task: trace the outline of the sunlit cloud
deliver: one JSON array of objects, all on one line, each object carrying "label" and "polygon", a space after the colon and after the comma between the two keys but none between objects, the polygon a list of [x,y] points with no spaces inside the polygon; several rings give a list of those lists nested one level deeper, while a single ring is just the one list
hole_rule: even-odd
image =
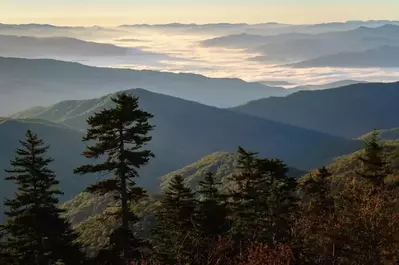
[{"label": "sunlit cloud", "polygon": [[[194,73],[216,78],[239,78],[251,82],[268,80],[273,81],[286,81],[300,85],[309,84],[319,84],[348,79],[371,81],[399,81],[399,69],[389,68],[293,68],[267,64],[266,62],[250,60],[259,54],[244,49],[212,48],[200,45],[201,41],[219,36],[218,33],[204,31],[200,34],[184,30],[168,30],[156,28],[143,28],[135,27],[127,29],[107,29],[113,34],[105,34],[101,31],[96,34],[82,34],[87,31],[80,32],[70,31],[60,31],[69,36],[102,43],[110,43],[120,47],[128,48],[133,53],[128,56],[103,56],[90,58],[86,57],[72,58],[50,57],[56,59],[77,61],[88,65],[97,66],[153,70],[180,73]],[[24,34],[37,35],[37,31],[28,31]],[[57,33],[52,31],[45,34],[50,36]]]},{"label": "sunlit cloud", "polygon": [[224,78],[240,78],[247,81],[282,80],[298,84],[321,84],[346,79],[351,79],[369,81],[394,81],[399,80],[399,69],[361,68],[300,68],[300,69],[270,65],[264,63],[251,60],[250,59],[258,54],[248,52],[242,49],[213,48],[209,48],[198,45],[201,41],[216,36],[212,35],[185,34],[179,33],[173,34],[155,30],[135,30],[122,38],[133,38],[141,41],[135,42],[131,42],[111,41],[116,45],[128,47],[136,47],[149,52],[167,55],[168,59],[162,59],[155,64],[146,62],[146,63],[133,62],[120,65],[108,65],[114,67],[119,67],[139,69],[146,69],[179,73],[196,73],[211,77]]}]

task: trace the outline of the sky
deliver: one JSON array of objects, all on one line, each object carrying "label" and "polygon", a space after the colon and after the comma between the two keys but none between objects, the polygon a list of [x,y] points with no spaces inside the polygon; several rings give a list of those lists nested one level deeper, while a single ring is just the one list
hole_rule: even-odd
[{"label": "sky", "polygon": [[178,22],[183,23],[194,23],[241,22],[250,23],[275,22],[298,24],[319,23],[335,21],[384,19],[391,20],[399,20],[399,0],[0,0],[0,23],[45,23],[59,25],[88,25],[111,26],[123,24],[158,24]]}]

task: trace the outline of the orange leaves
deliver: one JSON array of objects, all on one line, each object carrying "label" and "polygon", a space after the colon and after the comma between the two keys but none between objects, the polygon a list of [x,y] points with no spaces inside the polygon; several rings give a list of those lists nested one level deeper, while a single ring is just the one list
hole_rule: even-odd
[{"label": "orange leaves", "polygon": [[286,245],[282,244],[278,244],[276,247],[272,248],[267,245],[258,243],[259,244],[253,244],[248,251],[247,257],[244,261],[239,263],[238,265],[289,265],[294,264],[294,258],[293,253],[290,247]]}]

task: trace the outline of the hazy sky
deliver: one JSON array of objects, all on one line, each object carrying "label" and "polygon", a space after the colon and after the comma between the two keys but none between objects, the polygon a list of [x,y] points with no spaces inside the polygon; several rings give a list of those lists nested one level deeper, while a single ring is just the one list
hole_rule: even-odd
[{"label": "hazy sky", "polygon": [[238,22],[256,23],[272,21],[290,23],[316,23],[334,21],[384,19],[399,20],[399,0],[0,0],[0,23],[43,23],[77,25],[115,25],[127,23],[164,23],[179,22],[183,23]]}]

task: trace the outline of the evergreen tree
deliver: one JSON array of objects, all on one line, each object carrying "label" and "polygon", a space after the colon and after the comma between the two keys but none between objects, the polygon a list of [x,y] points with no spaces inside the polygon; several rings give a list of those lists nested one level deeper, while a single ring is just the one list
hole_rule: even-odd
[{"label": "evergreen tree", "polygon": [[149,123],[149,119],[153,117],[150,113],[144,111],[139,108],[138,98],[125,93],[121,93],[116,96],[111,98],[116,107],[109,109],[105,109],[100,112],[93,115],[87,120],[89,127],[83,140],[97,142],[89,146],[83,154],[86,158],[97,159],[105,157],[105,161],[98,164],[81,166],[74,171],[78,174],[83,174],[99,172],[106,172],[114,175],[114,177],[100,182],[88,188],[88,191],[102,194],[111,193],[115,194],[116,198],[120,203],[121,207],[122,232],[117,234],[122,236],[122,247],[121,258],[126,262],[135,259],[135,254],[137,251],[136,244],[132,244],[132,237],[129,225],[136,219],[129,210],[129,202],[138,200],[143,197],[144,193],[141,188],[136,187],[134,179],[139,176],[137,170],[148,163],[149,159],[154,156],[150,150],[143,149],[144,145],[152,139],[148,134],[154,128]]},{"label": "evergreen tree", "polygon": [[227,213],[227,209],[224,200],[224,196],[220,193],[219,188],[221,184],[216,179],[213,173],[209,172],[202,181],[199,182],[199,187],[197,192],[199,195],[198,209],[196,215],[196,220],[198,228],[204,236],[209,238],[216,239],[220,235],[225,234],[228,230]]},{"label": "evergreen tree", "polygon": [[337,250],[337,245],[336,230],[335,226],[336,222],[334,197],[331,193],[330,186],[330,178],[332,175],[327,168],[323,166],[317,170],[314,174],[309,175],[299,186],[299,190],[303,198],[299,205],[300,211],[296,219],[296,229],[297,235],[300,241],[298,244],[301,249],[303,255],[302,259],[313,264],[333,264]]},{"label": "evergreen tree", "polygon": [[296,179],[287,176],[288,170],[287,166],[280,159],[261,159],[258,163],[260,164],[259,167],[264,179],[268,180],[262,185],[263,195],[267,201],[268,208],[267,215],[266,237],[264,240],[268,243],[274,245],[274,246],[281,243],[291,243],[291,232],[293,224],[293,218],[296,208],[297,201],[296,192]]},{"label": "evergreen tree", "polygon": [[324,165],[323,167],[319,168],[316,173],[311,176],[303,181],[299,188],[303,195],[305,200],[303,205],[314,213],[319,216],[324,213],[329,213],[333,211],[334,204],[334,200],[330,192],[330,178],[332,175]]},{"label": "evergreen tree", "polygon": [[[92,260],[94,265],[125,265],[125,260],[121,259],[120,255],[123,251],[124,245],[124,235],[121,233],[126,233],[121,226],[112,232],[110,236],[110,240],[109,247],[104,249],[100,250],[98,255]],[[147,245],[145,241],[135,237],[135,236],[132,230],[128,230],[129,247],[131,250],[131,255],[137,258],[134,264],[139,264],[140,260],[143,256],[141,252],[141,248],[143,248]]]},{"label": "evergreen tree", "polygon": [[13,259],[11,253],[8,251],[11,251],[11,249],[7,248],[7,244],[5,232],[3,228],[4,227],[0,227],[1,230],[0,235],[0,264],[13,264]]},{"label": "evergreen tree", "polygon": [[162,264],[179,265],[192,264],[195,248],[195,240],[199,238],[195,235],[194,222],[194,216],[196,205],[194,195],[191,189],[187,187],[182,176],[176,175],[169,184],[165,192],[165,196],[161,203],[160,211],[156,213],[156,226],[153,232],[153,243],[156,259]]},{"label": "evergreen tree", "polygon": [[359,158],[362,165],[363,166],[361,170],[357,171],[358,175],[369,182],[375,187],[383,187],[385,178],[388,174],[388,169],[386,161],[384,155],[384,148],[380,141],[380,137],[378,131],[374,131],[370,137],[365,140],[365,154]]},{"label": "evergreen tree", "polygon": [[247,243],[254,240],[262,234],[258,229],[261,225],[260,222],[265,220],[263,218],[259,218],[258,213],[266,213],[268,209],[267,206],[267,202],[262,190],[260,188],[265,182],[258,170],[258,164],[257,153],[245,151],[241,146],[238,149],[238,156],[237,167],[241,172],[233,175],[230,180],[231,182],[230,199],[233,223],[232,224],[232,235],[238,240]]},{"label": "evergreen tree", "polygon": [[197,247],[200,256],[196,258],[196,264],[208,264],[202,260],[207,260],[207,254],[212,252],[214,247],[218,244],[219,237],[226,235],[230,227],[228,219],[227,220],[228,214],[224,196],[220,193],[219,188],[221,184],[216,179],[213,173],[209,172],[205,176],[204,180],[200,181],[197,193],[199,196],[195,219],[197,233],[200,241]]},{"label": "evergreen tree", "polygon": [[15,159],[11,161],[12,168],[5,171],[11,175],[5,179],[14,182],[17,187],[17,191],[14,198],[5,200],[6,214],[9,218],[1,228],[4,233],[2,245],[4,249],[2,252],[8,254],[8,260],[17,265],[33,265],[54,264],[59,261],[67,265],[72,265],[81,264],[85,256],[81,253],[80,248],[75,242],[77,236],[72,230],[69,223],[59,215],[63,212],[57,207],[58,201],[58,196],[62,194],[56,187],[59,183],[56,179],[56,174],[47,166],[54,160],[46,156],[48,148],[39,137],[28,130],[26,134],[26,141],[20,141],[22,148],[17,149]]},{"label": "evergreen tree", "polygon": [[287,177],[288,170],[285,164],[281,160],[275,159],[259,159],[256,153],[246,152],[241,146],[238,150],[238,168],[242,171],[238,174],[234,174],[231,180],[233,188],[231,192],[233,216],[233,233],[244,244],[251,242],[259,242],[273,244],[278,242],[282,243],[288,240],[291,223],[293,209],[296,201],[295,196],[296,182],[294,179]]}]

